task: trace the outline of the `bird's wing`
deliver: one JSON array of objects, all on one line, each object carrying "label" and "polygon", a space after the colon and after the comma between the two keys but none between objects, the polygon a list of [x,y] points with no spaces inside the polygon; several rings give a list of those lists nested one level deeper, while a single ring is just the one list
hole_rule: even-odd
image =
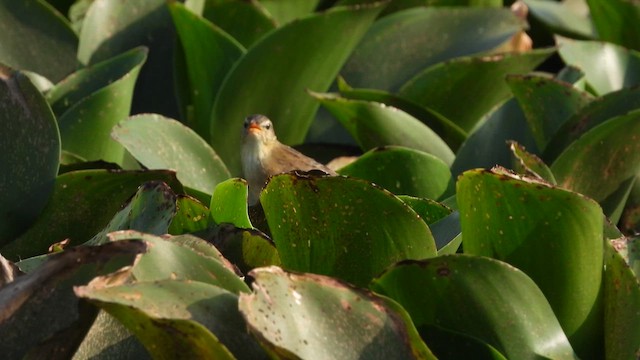
[{"label": "bird's wing", "polygon": [[280,144],[272,149],[268,161],[262,162],[265,166],[267,173],[271,175],[288,172],[294,170],[310,171],[311,170],[320,170],[330,175],[336,176],[338,174],[324,165],[288,146]]}]

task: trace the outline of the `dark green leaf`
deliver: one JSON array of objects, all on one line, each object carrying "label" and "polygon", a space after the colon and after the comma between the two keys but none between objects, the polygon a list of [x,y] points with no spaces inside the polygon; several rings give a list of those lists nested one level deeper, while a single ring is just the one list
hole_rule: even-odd
[{"label": "dark green leaf", "polygon": [[178,196],[177,201],[177,211],[171,222],[167,232],[173,235],[179,235],[203,230],[213,225],[213,221],[210,217],[210,211],[206,206],[194,198],[189,196]]},{"label": "dark green leaf", "polygon": [[630,49],[640,50],[640,40],[637,35],[640,31],[640,4],[634,1],[618,0],[586,0],[590,10],[590,14],[600,39],[606,41],[618,44]]},{"label": "dark green leaf", "polygon": [[292,21],[306,16],[312,13],[320,1],[318,0],[259,0],[259,2],[276,21],[280,25],[288,23]]},{"label": "dark green leaf", "polygon": [[429,225],[430,225],[447,216],[453,211],[446,206],[439,203],[433,200],[408,196],[404,195],[399,195],[398,198],[408,205]]},{"label": "dark green leaf", "polygon": [[528,7],[530,14],[547,27],[552,33],[567,36],[574,38],[596,38],[597,36],[591,20],[587,14],[581,14],[575,11],[568,5],[566,1],[562,2],[539,0],[523,0]]},{"label": "dark green leaf", "polygon": [[555,185],[557,183],[553,174],[547,165],[538,157],[534,154],[527,152],[523,146],[514,141],[509,142],[510,149],[513,155],[513,168],[517,173],[543,180]]},{"label": "dark green leaf", "polygon": [[259,3],[254,1],[248,2],[232,0],[207,0],[202,11],[202,16],[221,28],[233,37],[245,47],[248,48],[276,27],[275,21]]}]

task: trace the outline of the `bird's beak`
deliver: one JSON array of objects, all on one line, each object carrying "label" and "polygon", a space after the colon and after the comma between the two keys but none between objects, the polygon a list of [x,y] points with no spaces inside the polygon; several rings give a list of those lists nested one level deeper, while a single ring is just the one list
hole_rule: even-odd
[{"label": "bird's beak", "polygon": [[256,123],[250,123],[248,128],[248,132],[253,133],[258,133],[262,131],[261,127]]}]

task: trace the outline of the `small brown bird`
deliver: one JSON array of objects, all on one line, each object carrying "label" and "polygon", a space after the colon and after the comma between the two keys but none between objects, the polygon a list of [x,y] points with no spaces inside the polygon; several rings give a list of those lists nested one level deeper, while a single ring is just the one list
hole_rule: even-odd
[{"label": "small brown bird", "polygon": [[270,177],[279,174],[295,170],[309,171],[314,170],[319,170],[335,177],[336,172],[290,147],[281,143],[277,139],[271,120],[262,114],[248,116],[244,122],[241,157],[244,175],[249,185],[249,193],[248,202],[251,206],[258,202],[260,192]]}]

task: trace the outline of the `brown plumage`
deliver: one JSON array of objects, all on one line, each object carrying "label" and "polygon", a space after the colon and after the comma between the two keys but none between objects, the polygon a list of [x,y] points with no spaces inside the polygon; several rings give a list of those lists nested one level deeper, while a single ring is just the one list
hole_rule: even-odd
[{"label": "brown plumage", "polygon": [[283,144],[278,141],[271,121],[266,116],[257,114],[247,117],[244,122],[241,157],[244,175],[249,185],[249,206],[258,203],[260,192],[269,178],[275,175],[295,170],[309,171],[314,170],[319,170],[333,176],[338,174],[324,165],[288,146]]}]

